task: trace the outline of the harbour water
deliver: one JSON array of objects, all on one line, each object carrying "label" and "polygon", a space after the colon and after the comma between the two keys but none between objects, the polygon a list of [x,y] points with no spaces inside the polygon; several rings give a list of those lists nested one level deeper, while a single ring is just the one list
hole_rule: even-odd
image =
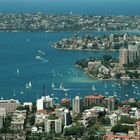
[{"label": "harbour water", "polygon": [[[120,81],[95,81],[89,77],[81,70],[76,68],[75,65],[76,60],[78,59],[92,56],[93,57],[100,57],[105,54],[110,54],[114,57],[118,57],[118,52],[109,52],[105,51],[101,52],[79,51],[71,51],[57,50],[52,47],[53,43],[65,37],[70,37],[76,33],[64,32],[57,33],[45,32],[47,33],[41,32],[0,32],[0,97],[4,99],[15,98],[13,99],[18,99],[21,101],[35,101],[39,97],[45,94],[56,97],[56,100],[60,99],[66,96],[72,99],[75,95],[79,95],[83,96],[96,93],[108,96],[110,95],[114,95],[123,100],[133,97],[140,98],[140,81],[126,81],[128,82]],[[113,32],[80,32],[79,35],[89,34],[98,35],[110,34]],[[53,90],[52,83],[54,83],[55,89],[59,88],[61,83],[62,83],[65,88],[69,90]],[[43,87],[44,83],[46,87],[44,92]],[[140,34],[135,32],[131,32],[131,34]]]},{"label": "harbour water", "polygon": [[139,4],[140,6],[140,1],[138,0],[19,0],[1,0],[0,3],[0,12],[16,12],[20,13],[25,12],[41,12],[50,13],[63,14],[67,14],[72,11],[75,14],[86,14],[109,15],[140,15]]}]

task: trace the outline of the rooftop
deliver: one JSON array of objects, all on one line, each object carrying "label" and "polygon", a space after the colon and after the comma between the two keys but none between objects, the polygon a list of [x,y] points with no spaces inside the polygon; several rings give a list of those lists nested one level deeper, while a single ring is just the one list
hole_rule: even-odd
[{"label": "rooftop", "polygon": [[104,97],[105,96],[97,95],[88,95],[90,96],[85,96],[85,99],[103,99]]}]

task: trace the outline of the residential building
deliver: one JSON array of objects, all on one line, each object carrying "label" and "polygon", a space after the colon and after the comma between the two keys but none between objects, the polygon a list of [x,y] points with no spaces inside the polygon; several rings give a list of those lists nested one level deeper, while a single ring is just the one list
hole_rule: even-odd
[{"label": "residential building", "polygon": [[46,118],[48,118],[48,115],[46,110],[39,110],[36,112],[35,119],[35,124],[37,124],[44,123]]},{"label": "residential building", "polygon": [[11,130],[23,130],[24,129],[24,125],[25,119],[26,119],[24,115],[20,114],[16,115],[18,114],[12,116],[11,126]]},{"label": "residential building", "polygon": [[52,120],[48,119],[45,120],[45,132],[50,133],[62,133],[62,121],[59,117],[59,119]]},{"label": "residential building", "polygon": [[43,96],[42,98],[37,100],[37,110],[43,110],[48,108],[49,107],[53,107],[54,105],[54,99],[52,98],[49,97],[51,96]]},{"label": "residential building", "polygon": [[0,130],[3,126],[3,122],[4,120],[3,116],[0,116]]},{"label": "residential building", "polygon": [[103,138],[103,140],[131,140],[131,137],[126,135],[119,135],[115,134],[117,135],[110,134],[106,134]]},{"label": "residential building", "polygon": [[55,133],[62,133],[62,123],[61,119],[57,119],[56,121],[55,119]]},{"label": "residential building", "polygon": [[116,105],[117,99],[114,97],[111,96],[106,98],[105,97],[104,101],[107,106],[107,107],[110,111],[114,111],[116,109]]},{"label": "residential building", "polygon": [[72,120],[70,112],[68,109],[65,109],[64,114],[64,126],[67,126],[71,124],[72,122]]},{"label": "residential building", "polygon": [[29,107],[29,111],[32,111],[32,102],[24,102],[23,105],[25,108],[26,106]]},{"label": "residential building", "polygon": [[85,96],[84,99],[84,105],[86,106],[90,106],[94,104],[98,104],[102,103],[105,97],[100,95],[88,95],[90,96]]},{"label": "residential building", "polygon": [[1,107],[5,109],[6,109],[6,113],[13,113],[20,104],[18,101],[19,100],[15,100],[11,99],[12,100],[0,100],[0,107]]},{"label": "residential building", "polygon": [[118,121],[118,117],[120,117],[116,114],[114,113],[110,115],[107,116],[109,117],[111,126],[113,126],[117,125]]},{"label": "residential building", "polygon": [[0,116],[3,116],[1,117],[6,118],[6,109],[1,107],[0,108]]},{"label": "residential building", "polygon": [[137,121],[135,124],[135,128],[136,140],[140,140],[140,121]]},{"label": "residential building", "polygon": [[78,96],[76,96],[72,101],[72,106],[74,114],[75,113],[81,113],[83,110],[83,99]]},{"label": "residential building", "polygon": [[119,52],[119,62],[121,67],[125,67],[123,66],[128,64],[128,50],[125,48],[121,48]]},{"label": "residential building", "polygon": [[140,60],[140,56],[139,47],[137,45],[133,45],[131,44],[129,45],[128,46],[128,53],[129,51],[128,56],[128,61],[131,65],[132,63],[134,66],[136,61],[140,61],[139,58]]}]

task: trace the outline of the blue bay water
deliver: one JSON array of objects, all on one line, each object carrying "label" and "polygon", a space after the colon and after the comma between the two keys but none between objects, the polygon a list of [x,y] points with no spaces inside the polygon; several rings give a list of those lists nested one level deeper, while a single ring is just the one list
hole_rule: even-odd
[{"label": "blue bay water", "polygon": [[[133,87],[132,82],[128,82],[127,85],[121,82],[111,81],[95,81],[89,77],[82,71],[76,68],[75,65],[76,60],[79,59],[92,56],[93,57],[100,57],[105,54],[110,54],[114,57],[118,57],[118,52],[106,52],[108,51],[100,52],[78,51],[69,51],[57,50],[52,48],[52,44],[57,41],[65,37],[71,37],[75,33],[63,32],[58,33],[28,32],[0,32],[0,97],[6,99],[12,98],[17,99],[21,101],[35,101],[39,97],[43,95],[43,84],[47,85],[46,86],[46,94],[57,97],[60,99],[66,96],[66,92],[58,91],[52,89],[52,81],[56,87],[60,87],[60,83],[63,83],[64,87],[72,90],[67,92],[67,96],[72,99],[76,95],[86,96],[85,95],[98,93],[104,95],[113,95],[117,94],[118,98],[125,99],[131,97],[140,97],[138,96],[140,86],[139,82],[135,82],[133,85],[136,85]],[[89,34],[98,35],[111,34],[108,32],[82,32],[78,34],[80,35]],[[32,84],[31,89],[24,87],[30,80]],[[95,85],[96,91],[92,91],[92,85]],[[41,55],[40,51],[46,53]],[[41,57],[43,59],[37,59],[37,57]],[[19,69],[19,74],[17,74],[17,69]],[[120,85],[121,83],[121,89]]]},{"label": "blue bay water", "polygon": [[0,12],[38,12],[55,13],[59,14],[57,13],[67,14],[71,11],[73,11],[73,13],[80,14],[89,14],[106,15],[104,14],[111,15],[140,15],[139,4],[140,6],[140,1],[138,0],[0,0]]}]

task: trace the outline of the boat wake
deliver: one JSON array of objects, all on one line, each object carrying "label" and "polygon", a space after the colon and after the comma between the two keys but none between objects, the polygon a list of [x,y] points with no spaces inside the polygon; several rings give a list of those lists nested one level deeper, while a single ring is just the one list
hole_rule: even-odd
[{"label": "boat wake", "polygon": [[40,60],[41,62],[42,63],[46,63],[50,61],[46,59],[41,57],[42,56],[36,56],[35,58],[36,60]]}]

